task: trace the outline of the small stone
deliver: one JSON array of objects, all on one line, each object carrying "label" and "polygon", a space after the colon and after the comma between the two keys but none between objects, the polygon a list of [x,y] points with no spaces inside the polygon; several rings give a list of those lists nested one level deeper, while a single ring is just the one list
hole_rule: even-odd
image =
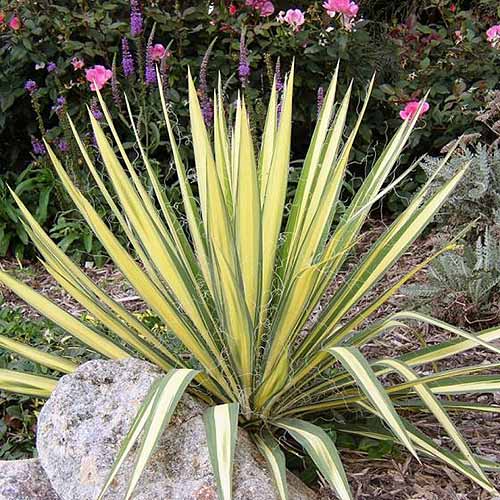
[{"label": "small stone", "polygon": [[23,460],[0,461],[0,500],[60,500],[59,496],[54,491],[38,459]]},{"label": "small stone", "polygon": [[[63,500],[92,500],[97,497],[136,413],[152,383],[162,373],[155,367],[141,360],[128,359],[116,361],[91,361],[81,366],[73,373],[63,377],[42,410],[38,420],[37,446],[40,460],[55,490]],[[217,500],[216,484],[211,467],[202,415],[207,406],[186,393],[181,400],[133,494],[133,500]],[[246,431],[239,429],[233,478],[234,500],[278,500],[272,479],[265,462]],[[137,450],[133,450],[122,466],[104,500],[122,500],[131,474]],[[290,473],[289,490],[291,500],[314,500],[315,494]]]}]

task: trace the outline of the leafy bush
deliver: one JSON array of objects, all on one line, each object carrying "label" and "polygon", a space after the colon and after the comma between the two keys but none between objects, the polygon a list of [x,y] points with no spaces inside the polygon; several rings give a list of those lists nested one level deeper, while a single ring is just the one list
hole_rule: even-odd
[{"label": "leafy bush", "polygon": [[[209,134],[193,80],[189,78],[189,107],[198,192],[196,202],[176,142],[165,100],[162,104],[186,217],[183,226],[148,160],[136,129],[137,146],[152,189],[150,197],[111,122],[107,120],[109,139],[96,117],[89,114],[99,153],[113,189],[113,196],[97,174],[98,185],[132,248],[124,248],[62,166],[52,148],[47,150],[69,195],[118,268],[145,303],[193,357],[186,363],[146,326],[94,284],[45,233],[21,201],[17,199],[24,223],[53,277],[111,334],[91,328],[8,274],[0,271],[0,282],[105,358],[122,358],[136,353],[167,371],[153,385],[104,488],[112,483],[122,456],[138,442],[137,430],[143,430],[136,469],[128,487],[130,495],[182,393],[188,388],[211,404],[205,415],[210,453],[218,481],[220,498],[231,499],[231,474],[238,423],[249,430],[272,465],[278,487],[286,493],[285,460],[279,445],[292,439],[301,444],[341,499],[353,498],[336,447],[327,433],[313,422],[323,412],[338,411],[348,424],[352,413],[372,416],[386,424],[395,439],[416,455],[418,450],[447,463],[492,493],[496,490],[483,472],[492,464],[475,457],[445,411],[453,405],[435,395],[496,390],[499,375],[478,376],[474,373],[491,368],[486,364],[418,376],[412,367],[423,365],[435,367],[433,362],[478,346],[499,352],[490,342],[500,337],[499,327],[475,335],[415,312],[400,311],[360,331],[366,319],[392,296],[425,262],[363,308],[354,308],[419,235],[465,173],[463,169],[430,197],[428,182],[339,287],[306,334],[302,331],[329,284],[338,276],[372,206],[393,185],[385,185],[424,107],[424,102],[406,118],[338,221],[333,219],[353,145],[366,109],[368,95],[354,128],[344,137],[351,95],[348,90],[336,106],[337,76],[326,94],[286,224],[284,217],[291,145],[293,71],[285,80],[281,102],[274,86],[257,158],[244,98],[238,101],[230,135],[221,93],[215,94],[213,137]],[[367,360],[358,349],[385,330],[408,320],[433,323],[456,335],[457,339],[393,359]],[[419,408],[435,415],[461,454],[445,450],[423,434],[396,411],[416,394],[423,402]],[[47,397],[56,384],[56,379],[1,369],[0,388]],[[11,343],[12,350],[65,373],[76,369],[74,361]],[[387,434],[375,434],[372,428],[355,427],[357,434],[387,442]],[[404,383],[378,379],[388,372],[396,372]],[[467,405],[467,410],[492,411],[484,406]],[[99,102],[106,116],[107,109],[102,97]],[[89,161],[88,168],[95,173],[95,166]]]},{"label": "leafy bush", "polygon": [[28,236],[23,226],[19,224],[19,212],[9,192],[8,186],[11,185],[15,192],[27,205],[31,207],[38,222],[43,225],[49,219],[55,215],[54,208],[50,203],[56,183],[52,169],[40,168],[35,163],[18,175],[10,175],[0,179],[0,257],[4,257],[9,250],[18,258],[23,258],[28,240]]}]

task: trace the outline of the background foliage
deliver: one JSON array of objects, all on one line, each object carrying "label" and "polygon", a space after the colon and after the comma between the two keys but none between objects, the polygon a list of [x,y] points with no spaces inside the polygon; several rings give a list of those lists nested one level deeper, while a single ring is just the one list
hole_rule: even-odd
[{"label": "background foliage", "polygon": [[[254,130],[261,128],[264,108],[272,84],[269,78],[279,60],[283,74],[296,58],[296,107],[294,114],[293,168],[299,171],[317,111],[315,104],[319,87],[328,81],[338,60],[343,64],[341,91],[354,79],[354,103],[358,104],[372,72],[377,71],[375,90],[353,154],[349,183],[354,189],[370,168],[374,157],[400,122],[398,113],[407,101],[421,98],[429,88],[430,110],[412,139],[411,156],[403,156],[402,163],[408,164],[424,152],[437,155],[442,147],[462,133],[479,133],[486,143],[496,139],[489,126],[476,118],[491,99],[491,91],[498,86],[499,51],[489,46],[484,33],[500,15],[496,1],[460,2],[429,0],[422,2],[396,2],[360,1],[360,19],[351,32],[325,14],[320,2],[275,2],[275,14],[262,18],[242,0],[215,2],[211,10],[208,2],[153,0],[143,1],[145,28],[141,37],[130,37],[129,4],[127,0],[96,1],[76,0],[0,0],[0,10],[6,19],[0,24],[0,147],[2,153],[0,190],[8,181],[36,210],[39,219],[74,257],[99,259],[101,248],[84,230],[62,190],[58,186],[45,156],[33,154],[31,140],[43,136],[55,145],[65,141],[65,163],[76,179],[81,175],[80,161],[63,115],[67,111],[80,129],[86,121],[84,104],[91,105],[93,96],[85,77],[85,68],[76,71],[70,61],[77,56],[87,68],[99,63],[111,69],[115,60],[119,91],[128,93],[143,140],[163,182],[176,195],[165,131],[156,116],[160,107],[156,88],[144,84],[145,49],[154,25],[153,41],[169,47],[167,93],[184,147],[183,154],[189,155],[185,79],[188,66],[198,76],[203,58],[211,42],[215,40],[206,69],[209,92],[216,84],[220,72],[228,106],[235,100],[239,88],[238,65],[241,32],[245,28],[251,69],[250,82],[246,89]],[[30,256],[23,230],[14,227],[9,198],[4,196],[0,209],[0,255]],[[425,177],[419,169],[386,202],[391,212],[399,212]],[[297,6],[305,11],[305,23],[297,33],[275,19],[279,10]],[[135,76],[126,79],[121,68],[121,38],[128,38],[136,69]],[[112,112],[132,147],[132,136],[123,103],[111,106]],[[25,81],[32,79],[38,86],[34,101],[24,89]],[[13,31],[7,23],[15,15],[22,21],[19,29]],[[108,103],[113,103],[111,84],[104,89]],[[65,97],[64,109],[57,112],[57,97]],[[87,179],[78,179],[87,191],[93,188]],[[56,63],[56,69],[48,72],[49,64]]]}]

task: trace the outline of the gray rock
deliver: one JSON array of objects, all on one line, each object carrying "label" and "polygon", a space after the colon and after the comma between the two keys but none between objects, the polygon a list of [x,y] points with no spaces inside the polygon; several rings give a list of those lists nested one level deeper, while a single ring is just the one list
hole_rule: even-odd
[{"label": "gray rock", "polygon": [[38,459],[23,460],[0,461],[0,500],[59,500],[58,496],[52,488],[50,483]]},{"label": "gray rock", "polygon": [[[38,423],[37,446],[40,460],[54,488],[63,500],[91,500],[96,498],[132,421],[152,382],[161,373],[153,366],[140,360],[129,359],[117,361],[91,361],[83,365],[74,373],[63,377],[41,412]],[[209,457],[202,415],[206,405],[186,394],[181,400],[169,426],[161,438],[158,448],[141,478],[132,498],[139,500],[217,500],[216,488]],[[239,430],[233,485],[235,500],[278,500],[267,466],[245,431]],[[130,458],[126,461],[105,498],[109,500],[122,500],[134,461],[134,452]],[[295,477],[290,475],[290,499],[295,500],[312,500],[316,498],[313,492]]]}]

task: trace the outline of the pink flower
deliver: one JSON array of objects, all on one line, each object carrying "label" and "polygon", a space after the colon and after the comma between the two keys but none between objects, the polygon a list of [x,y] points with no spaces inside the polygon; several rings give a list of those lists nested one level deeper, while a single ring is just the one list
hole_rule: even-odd
[{"label": "pink flower", "polygon": [[10,21],[9,23],[9,27],[13,30],[17,31],[18,30],[21,28],[21,22],[18,16],[14,16]]},{"label": "pink flower", "polygon": [[107,81],[112,78],[112,71],[108,69],[101,65],[95,65],[95,66],[86,70],[86,77],[87,81],[91,82],[90,87],[92,91],[100,90],[106,85]]},{"label": "pink flower", "polygon": [[500,47],[500,23],[499,25],[495,25],[489,28],[486,32],[487,39],[491,46],[494,48]]},{"label": "pink flower", "polygon": [[359,6],[353,1],[349,0],[326,0],[323,4],[323,6],[327,12],[330,17],[334,17],[337,14],[342,14],[349,18],[353,18],[357,15],[359,10]]},{"label": "pink flower", "polygon": [[284,16],[283,20],[292,27],[294,31],[299,31],[301,26],[303,25],[305,21],[303,12],[299,9],[289,9]]},{"label": "pink flower", "polygon": [[262,5],[257,9],[259,12],[261,17],[267,17],[273,14],[275,9],[273,3],[269,1],[266,1],[262,3]]},{"label": "pink flower", "polygon": [[83,68],[85,64],[83,60],[82,59],[77,57],[73,57],[71,61],[72,66],[75,71]]},{"label": "pink flower", "polygon": [[457,45],[463,41],[463,35],[461,31],[462,30],[458,30],[454,31],[455,41]]},{"label": "pink flower", "polygon": [[[414,118],[414,117],[417,112],[421,102],[415,101],[409,101],[405,106],[400,112],[401,119],[405,120]],[[429,109],[430,107],[428,103],[424,102],[421,109],[420,108],[419,117],[423,116]]]},{"label": "pink flower", "polygon": [[150,54],[153,61],[159,61],[164,57],[166,53],[166,49],[165,48],[162,44],[158,43],[153,45],[150,50]]},{"label": "pink flower", "polygon": [[246,5],[253,8],[258,12],[261,17],[267,17],[273,14],[274,10],[274,6],[271,1],[263,0],[246,0]]},{"label": "pink flower", "polygon": [[229,7],[229,14],[232,16],[234,16],[237,12],[238,9],[237,9],[236,5],[235,5],[231,3]]}]

